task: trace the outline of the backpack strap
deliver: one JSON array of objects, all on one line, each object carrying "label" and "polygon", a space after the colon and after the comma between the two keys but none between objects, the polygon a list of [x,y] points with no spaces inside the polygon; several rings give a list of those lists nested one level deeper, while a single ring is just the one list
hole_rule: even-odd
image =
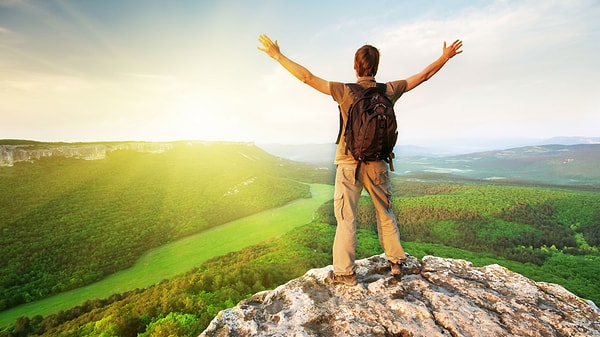
[{"label": "backpack strap", "polygon": [[337,138],[335,144],[339,144],[343,132],[342,127],[343,129],[343,120],[342,115],[341,106],[338,105],[339,115],[339,130]]},{"label": "backpack strap", "polygon": [[356,93],[363,89],[363,87],[356,83],[348,83],[346,84],[354,95],[356,95]]}]

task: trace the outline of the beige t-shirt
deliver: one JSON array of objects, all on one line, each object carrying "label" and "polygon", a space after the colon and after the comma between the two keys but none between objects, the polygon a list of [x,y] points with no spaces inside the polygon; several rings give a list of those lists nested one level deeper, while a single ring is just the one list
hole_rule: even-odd
[{"label": "beige t-shirt", "polygon": [[[329,86],[332,98],[339,104],[342,118],[342,130],[344,130],[347,121],[349,108],[353,101],[353,96],[351,90],[344,83],[338,82],[329,82]],[[406,80],[397,80],[399,81],[387,82],[386,85],[386,95],[390,100],[394,104],[402,95],[405,92],[407,84]],[[350,153],[346,154],[345,151],[345,141],[342,133],[342,135],[336,149],[335,164],[340,164],[355,163],[356,161]],[[359,77],[357,81],[358,84],[364,87],[372,87],[376,85],[375,77],[370,76]]]}]

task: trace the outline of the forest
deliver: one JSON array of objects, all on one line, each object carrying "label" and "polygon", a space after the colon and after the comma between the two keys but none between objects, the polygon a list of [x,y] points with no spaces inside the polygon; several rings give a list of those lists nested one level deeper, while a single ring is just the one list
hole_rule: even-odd
[{"label": "forest", "polygon": [[[2,300],[6,308],[19,302],[28,301],[99,279],[115,270],[125,268],[144,252],[167,242],[260,210],[277,207],[297,198],[307,197],[310,192],[305,183],[331,181],[331,172],[273,157],[252,146],[241,144],[230,144],[207,149],[182,147],[163,154],[115,152],[102,162],[52,158],[0,169],[0,183],[10,188],[1,190],[0,201],[4,212],[0,216],[2,255],[10,257],[10,264],[2,260]],[[528,186],[459,179],[433,175],[411,176],[393,175],[394,206],[405,248],[412,256],[432,255],[466,259],[477,265],[497,263],[535,280],[560,284],[581,297],[600,303],[598,279],[600,275],[600,195],[598,191],[559,186]],[[331,249],[335,226],[331,201],[316,210],[313,221],[280,237],[208,261],[182,275],[143,289],[137,289],[100,299],[89,299],[78,306],[46,316],[21,317],[13,324],[0,328],[0,337],[27,336],[197,336],[220,310],[230,307],[256,292],[273,288],[305,273],[308,269],[331,264]],[[358,259],[382,253],[377,238],[374,213],[369,197],[363,197],[359,209]]]},{"label": "forest", "polygon": [[15,306],[98,281],[105,276],[131,266],[142,254],[150,249],[218,225],[262,210],[280,206],[294,199],[310,196],[309,187],[294,180],[300,171],[304,177],[310,176],[310,169],[271,156],[256,147],[247,144],[189,145],[183,143],[168,152],[160,154],[117,151],[104,160],[89,161],[66,158],[45,158],[32,163],[19,163],[13,167],[0,167],[0,203],[2,210],[0,214],[0,255],[4,257],[0,262],[0,311]]}]

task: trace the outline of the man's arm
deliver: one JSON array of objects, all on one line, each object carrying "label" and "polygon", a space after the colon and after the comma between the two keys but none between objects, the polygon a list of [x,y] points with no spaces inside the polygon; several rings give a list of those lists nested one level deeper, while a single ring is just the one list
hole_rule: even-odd
[{"label": "man's arm", "polygon": [[462,47],[462,41],[456,40],[448,47],[446,47],[446,43],[444,40],[443,51],[441,56],[435,61],[419,73],[410,77],[406,79],[407,83],[406,92],[416,87],[429,79],[443,67],[446,62],[456,55],[462,53],[462,50],[458,50]]},{"label": "man's arm", "polygon": [[273,42],[268,36],[263,34],[259,36],[259,41],[263,46],[263,48],[259,47],[257,48],[262,51],[277,61],[287,70],[298,79],[324,94],[331,95],[329,86],[329,82],[312,74],[310,71],[301,65],[291,60],[283,54],[282,54],[278,45],[277,41]]}]

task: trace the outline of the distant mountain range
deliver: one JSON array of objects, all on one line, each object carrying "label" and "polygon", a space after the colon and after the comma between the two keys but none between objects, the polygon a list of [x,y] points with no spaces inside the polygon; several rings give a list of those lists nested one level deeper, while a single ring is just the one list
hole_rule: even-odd
[{"label": "distant mountain range", "polygon": [[[514,147],[491,147],[485,150],[457,153],[459,147],[455,146],[453,150],[412,145],[397,145],[394,165],[398,174],[431,173],[494,181],[522,181],[563,185],[585,185],[600,186],[600,137],[556,137],[550,139],[534,141]],[[260,147],[275,155],[293,160],[331,166],[335,153],[335,144],[286,145],[276,144],[261,144]],[[517,144],[518,140],[503,143],[506,144]],[[477,142],[472,148],[485,146]]]},{"label": "distant mountain range", "polygon": [[411,144],[401,144],[397,146],[395,151],[397,156],[412,156],[416,155],[433,156],[437,157],[464,154],[494,150],[500,150],[514,148],[531,146],[550,145],[600,144],[600,137],[554,137],[546,139],[515,138],[511,139],[472,139],[433,141],[425,145],[421,144],[417,145]]},{"label": "distant mountain range", "polygon": [[600,144],[554,145],[548,145],[530,146],[443,157],[407,157],[399,158],[395,164],[399,173],[429,172],[443,174],[449,174],[472,178],[494,181],[522,181],[564,185],[587,185],[600,186]]}]

